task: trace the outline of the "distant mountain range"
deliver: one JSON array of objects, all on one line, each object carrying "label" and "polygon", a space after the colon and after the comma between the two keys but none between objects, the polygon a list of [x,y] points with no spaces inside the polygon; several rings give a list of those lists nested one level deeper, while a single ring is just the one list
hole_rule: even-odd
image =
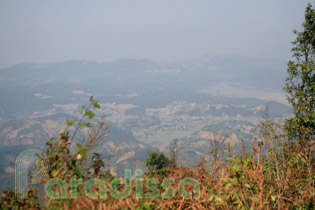
[{"label": "distant mountain range", "polygon": [[263,99],[274,96],[275,101],[280,101],[283,96],[280,89],[284,86],[286,63],[277,60],[247,59],[236,56],[219,56],[217,57],[205,57],[189,61],[163,63],[149,60],[123,60],[101,63],[81,61],[70,61],[48,64],[26,63],[0,69],[0,118],[28,116],[32,116],[37,113],[42,113],[53,108],[58,109],[55,105],[75,103],[81,104],[87,99],[87,95],[93,95],[103,103],[131,104],[148,108],[163,107],[175,101],[196,102],[207,103],[218,99],[213,96],[221,96],[246,97],[250,97]]}]

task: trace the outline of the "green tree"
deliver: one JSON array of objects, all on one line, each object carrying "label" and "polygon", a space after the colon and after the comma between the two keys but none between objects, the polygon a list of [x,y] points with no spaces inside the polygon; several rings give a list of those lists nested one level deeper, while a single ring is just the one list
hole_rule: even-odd
[{"label": "green tree", "polygon": [[167,168],[168,169],[171,163],[171,162],[167,156],[162,152],[161,153],[157,152],[151,152],[148,156],[145,164],[148,169],[148,174],[153,174],[166,175],[168,172]]},{"label": "green tree", "polygon": [[286,120],[285,129],[290,139],[296,140],[299,146],[305,151],[307,151],[308,146],[313,139],[314,141],[315,127],[315,51],[315,10],[310,3],[308,4],[305,13],[305,21],[302,25],[302,31],[300,32],[293,30],[297,37],[292,43],[294,46],[291,51],[293,52],[294,61],[289,61],[287,70],[288,76],[287,74],[285,90],[288,93],[287,98],[293,109],[294,116]]}]

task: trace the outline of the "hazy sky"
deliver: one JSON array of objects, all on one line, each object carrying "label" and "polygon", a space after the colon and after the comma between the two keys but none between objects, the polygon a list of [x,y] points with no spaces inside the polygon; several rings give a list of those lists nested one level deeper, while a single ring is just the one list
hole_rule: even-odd
[{"label": "hazy sky", "polygon": [[246,56],[265,57],[273,57],[281,59],[290,59],[291,41],[295,38],[291,31],[295,28],[299,29],[302,22],[306,5],[310,1],[300,0],[88,0],[0,0],[0,68],[22,62],[52,62],[73,59],[80,59],[98,61],[105,61],[126,58],[147,58],[163,60],[172,60],[192,58],[208,55],[234,54]]}]

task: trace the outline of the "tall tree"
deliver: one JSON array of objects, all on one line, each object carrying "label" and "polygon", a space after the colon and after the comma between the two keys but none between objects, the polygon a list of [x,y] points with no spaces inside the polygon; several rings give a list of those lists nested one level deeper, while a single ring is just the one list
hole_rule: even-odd
[{"label": "tall tree", "polygon": [[302,25],[302,31],[293,30],[297,37],[292,43],[294,46],[292,49],[294,60],[289,61],[287,70],[288,76],[287,74],[285,90],[288,93],[287,98],[293,109],[294,116],[286,120],[285,128],[287,133],[290,138],[296,140],[302,149],[306,149],[308,144],[314,139],[315,129],[315,10],[310,3],[308,4],[305,11],[305,21]]}]

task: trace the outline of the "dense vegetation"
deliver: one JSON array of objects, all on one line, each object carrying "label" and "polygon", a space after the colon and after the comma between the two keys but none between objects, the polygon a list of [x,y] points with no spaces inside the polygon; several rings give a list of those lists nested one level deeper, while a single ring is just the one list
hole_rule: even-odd
[{"label": "dense vegetation", "polygon": [[[302,32],[295,32],[297,36],[292,50],[296,59],[288,63],[288,72],[287,83],[285,88],[289,95],[288,99],[294,109],[294,116],[286,121],[284,126],[278,124],[269,117],[267,109],[258,125],[260,136],[255,147],[250,151],[246,151],[245,147],[241,147],[241,151],[233,151],[229,144],[225,144],[225,134],[218,133],[216,141],[212,142],[210,154],[211,159],[202,158],[198,164],[192,168],[184,167],[176,164],[176,140],[170,147],[170,157],[162,153],[156,152],[150,153],[146,161],[147,171],[143,175],[141,171],[135,171],[135,179],[131,179],[130,172],[125,173],[125,186],[108,171],[103,170],[105,164],[97,153],[92,152],[106,132],[102,118],[97,122],[91,121],[94,117],[93,109],[99,109],[99,104],[91,97],[89,106],[82,106],[82,118],[68,121],[68,129],[56,139],[48,140],[46,154],[50,166],[43,184],[48,184],[50,180],[58,178],[69,184],[73,179],[77,180],[77,189],[68,186],[59,188],[55,185],[50,186],[52,190],[44,195],[34,188],[29,190],[24,198],[15,196],[14,191],[6,191],[1,195],[0,202],[1,209],[315,209],[315,156],[314,152],[315,114],[315,11],[309,4],[306,9]],[[77,131],[83,128],[90,128],[86,141],[81,144],[75,142]],[[95,180],[87,191],[81,183],[89,180]],[[184,186],[182,180],[188,181]],[[190,183],[187,178],[194,180]],[[74,126],[74,130],[69,129]]]}]

